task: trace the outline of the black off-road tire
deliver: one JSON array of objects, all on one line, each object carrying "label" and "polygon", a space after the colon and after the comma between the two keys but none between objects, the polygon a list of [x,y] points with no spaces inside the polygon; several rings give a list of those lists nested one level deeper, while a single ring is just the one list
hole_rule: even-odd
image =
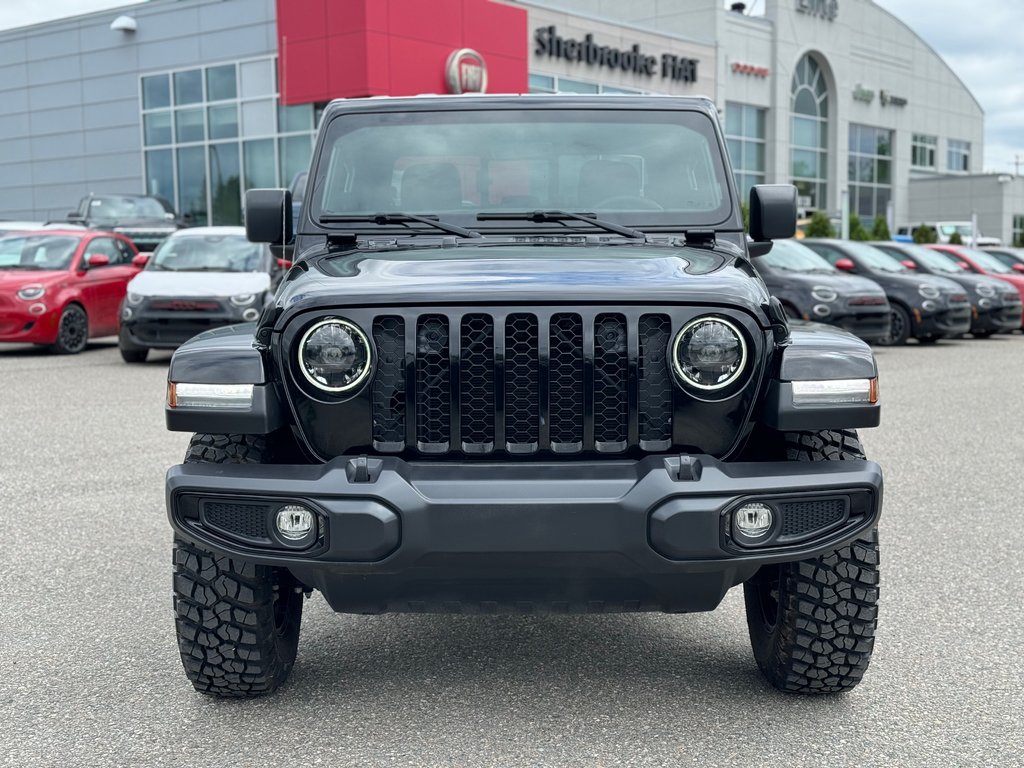
[{"label": "black off-road tire", "polygon": [[[182,662],[187,676],[197,691],[211,696],[236,698],[253,697],[273,692],[286,680],[295,662],[301,619],[303,594],[301,586],[286,569],[269,567],[213,553],[176,537],[173,550],[174,576],[173,580],[177,638]],[[269,454],[266,436],[195,434],[190,443],[184,462],[237,463],[263,463]]]},{"label": "black off-road tire", "polygon": [[[785,692],[812,694],[848,691],[859,683],[870,661],[876,632],[879,589],[879,552],[877,531],[872,529],[851,543],[817,558],[763,567],[744,587],[747,621],[754,657],[761,671],[773,686]],[[787,461],[826,461],[864,459],[863,451],[854,430],[786,433],[782,437]]]},{"label": "black off-road tire", "polygon": [[73,303],[64,308],[58,322],[58,328],[56,340],[49,348],[53,353],[64,355],[78,354],[87,347],[89,335],[89,327],[87,313],[81,305]]},{"label": "black off-road tire", "polygon": [[147,358],[150,349],[134,343],[125,329],[123,327],[119,330],[118,341],[118,345],[121,357],[127,363],[143,363]]}]

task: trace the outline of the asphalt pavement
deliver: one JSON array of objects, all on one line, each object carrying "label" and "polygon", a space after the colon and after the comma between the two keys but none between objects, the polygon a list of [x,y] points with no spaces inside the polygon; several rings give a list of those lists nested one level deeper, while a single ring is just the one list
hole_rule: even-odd
[{"label": "asphalt pavement", "polygon": [[710,614],[552,617],[338,616],[316,595],[306,603],[297,664],[287,685],[274,696],[252,701],[216,701],[195,693],[183,675],[175,645],[171,599],[170,531],[164,513],[163,473],[182,458],[188,436],[165,432],[162,410],[168,354],[155,355],[147,365],[125,365],[112,342],[97,343],[77,357],[54,357],[27,347],[0,346],[0,764],[7,766],[677,766],[1024,766],[1024,335],[879,350],[884,426],[862,433],[868,454],[885,468],[886,494],[882,526],[882,601],[876,653],[863,683],[848,695],[807,699],[774,692],[761,680],[749,648],[739,589]]}]

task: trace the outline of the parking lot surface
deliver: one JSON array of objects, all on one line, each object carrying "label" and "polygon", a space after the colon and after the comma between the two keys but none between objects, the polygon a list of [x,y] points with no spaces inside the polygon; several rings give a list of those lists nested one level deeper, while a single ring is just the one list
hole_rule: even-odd
[{"label": "parking lot surface", "polygon": [[164,431],[162,405],[168,355],[160,354],[144,365],[126,366],[113,343],[96,343],[77,357],[53,357],[25,347],[0,347],[0,764],[10,766],[144,765],[517,766],[819,765],[894,766],[1024,765],[1024,402],[1024,335],[879,350],[884,426],[862,433],[869,456],[882,464],[887,477],[882,528],[882,607],[876,654],[863,684],[849,695],[802,699],[773,692],[759,675],[749,648],[739,589],[715,613],[677,616],[336,616],[316,594],[306,605],[297,663],[288,683],[274,696],[250,702],[215,701],[195,693],[182,674],[175,644],[170,589],[170,531],[164,513],[163,472],[182,457],[188,436]]}]

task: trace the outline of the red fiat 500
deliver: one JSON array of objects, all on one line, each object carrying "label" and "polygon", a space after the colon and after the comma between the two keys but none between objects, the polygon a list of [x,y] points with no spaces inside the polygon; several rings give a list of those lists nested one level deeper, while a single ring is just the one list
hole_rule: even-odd
[{"label": "red fiat 500", "polygon": [[145,260],[145,256],[140,257],[131,241],[117,234],[87,230],[47,230],[8,234],[0,239],[0,342],[31,343],[48,346],[56,353],[73,354],[83,350],[89,338],[117,334],[119,321],[118,313],[129,280],[138,272]]},{"label": "red fiat 500", "polygon": [[930,247],[952,257],[965,268],[972,272],[997,278],[1012,285],[1020,294],[1024,301],[1024,275],[1007,266],[994,256],[983,251],[964,246],[946,245],[931,245]]}]

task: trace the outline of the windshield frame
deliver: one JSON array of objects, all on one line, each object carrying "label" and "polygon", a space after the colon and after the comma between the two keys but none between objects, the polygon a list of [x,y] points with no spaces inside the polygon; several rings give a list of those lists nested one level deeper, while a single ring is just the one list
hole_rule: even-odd
[{"label": "windshield frame", "polygon": [[[503,97],[460,98],[466,101],[455,101],[448,97],[414,101],[397,99],[390,103],[350,104],[326,113],[313,156],[311,195],[304,203],[302,219],[297,226],[298,235],[321,235],[341,231],[375,236],[399,233],[405,236],[419,234],[410,227],[325,223],[320,218],[333,212],[322,210],[321,191],[331,159],[331,148],[338,137],[352,130],[402,120],[428,125],[434,121],[457,123],[459,115],[478,113],[466,121],[492,120],[496,122],[558,122],[558,116],[577,112],[580,121],[599,117],[611,122],[642,123],[639,112],[656,113],[657,121],[678,124],[697,132],[706,139],[713,172],[721,193],[721,201],[717,210],[694,213],[651,211],[594,211],[600,218],[620,225],[651,232],[659,231],[680,232],[697,227],[733,232],[741,231],[738,197],[733,176],[726,161],[727,153],[720,125],[697,101],[687,108],[651,98],[593,97],[574,99],[558,96],[556,101],[534,95],[518,97],[516,101]],[[494,204],[482,203],[477,207],[458,212],[414,212],[419,215],[439,215],[443,221],[479,231],[484,234],[593,232],[587,225],[523,220],[477,221],[476,214],[494,210]],[[507,212],[523,212],[508,207]],[[533,211],[528,205],[522,211]]]}]

